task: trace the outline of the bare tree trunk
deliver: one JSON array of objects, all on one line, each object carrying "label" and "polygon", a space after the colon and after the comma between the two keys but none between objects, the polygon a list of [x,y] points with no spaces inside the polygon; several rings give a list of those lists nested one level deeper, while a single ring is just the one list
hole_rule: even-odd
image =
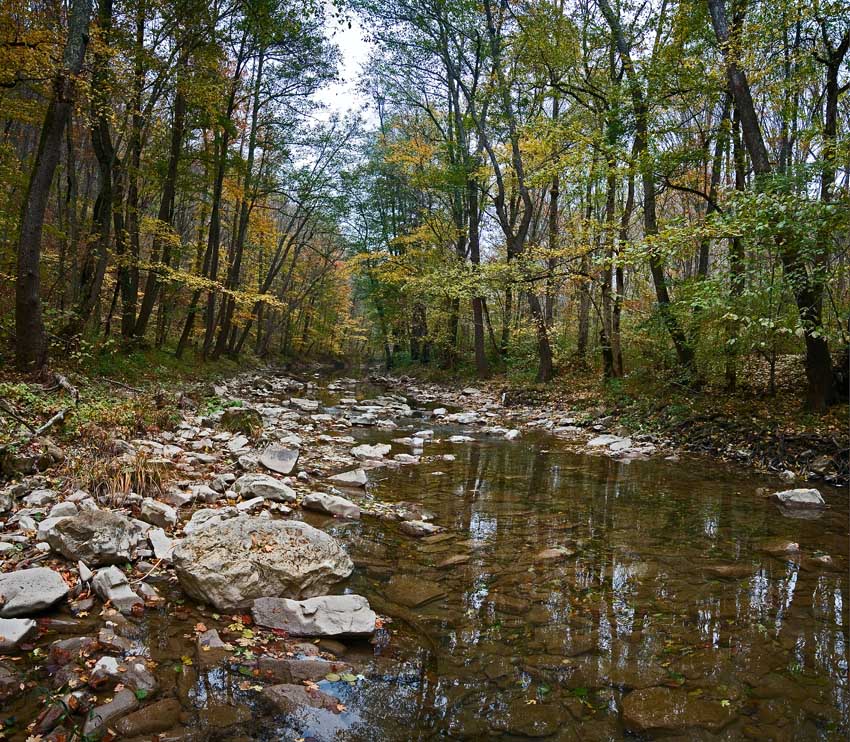
[{"label": "bare tree trunk", "polygon": [[29,183],[23,201],[18,251],[16,293],[16,364],[22,370],[36,370],[46,366],[48,349],[47,338],[42,316],[40,288],[40,268],[41,244],[45,212],[53,176],[59,160],[63,134],[71,116],[75,97],[74,77],[80,73],[89,39],[89,28],[92,11],[92,0],[72,0],[69,11],[68,36],[63,56],[62,66],[54,82],[52,95],[45,117]]}]

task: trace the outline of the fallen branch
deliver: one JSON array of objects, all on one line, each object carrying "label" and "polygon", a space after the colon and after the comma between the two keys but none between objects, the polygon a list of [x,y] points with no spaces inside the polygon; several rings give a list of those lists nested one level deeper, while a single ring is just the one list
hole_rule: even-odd
[{"label": "fallen branch", "polygon": [[104,381],[108,383],[128,390],[140,394],[144,391],[140,389],[115,380],[104,377],[99,377]]},{"label": "fallen branch", "polygon": [[31,440],[40,436],[56,424],[64,421],[66,416],[71,410],[71,408],[64,408],[53,416],[42,425],[27,435],[17,440],[6,444],[0,447],[0,453],[4,452],[9,448],[16,445],[21,446],[28,444]]},{"label": "fallen branch", "polygon": [[72,386],[66,377],[60,374],[56,374],[56,380],[58,385],[67,391],[74,401],[76,407],[79,405],[80,393],[73,385]]},{"label": "fallen branch", "polygon": [[36,429],[27,421],[18,415],[10,403],[4,399],[0,399],[0,410],[6,413],[10,417],[34,433]]}]

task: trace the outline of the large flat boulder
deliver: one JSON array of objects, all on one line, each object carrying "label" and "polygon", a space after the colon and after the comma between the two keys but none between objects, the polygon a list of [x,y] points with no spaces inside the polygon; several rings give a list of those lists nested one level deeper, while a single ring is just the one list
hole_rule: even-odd
[{"label": "large flat boulder", "polygon": [[176,545],[173,552],[173,560],[182,588],[194,599],[214,605],[220,612],[248,606],[257,598],[270,597],[308,598],[326,593],[331,585],[349,576],[353,569],[353,563],[338,541],[324,532],[298,521],[277,521],[258,517],[242,516],[215,525],[193,534]]},{"label": "large flat boulder", "polygon": [[371,609],[366,598],[356,595],[332,595],[313,598],[301,601],[276,598],[259,598],[253,602],[252,613],[256,624],[272,628],[281,629],[294,636],[312,636],[369,635],[375,631],[376,615]]},{"label": "large flat boulder", "polygon": [[105,510],[90,510],[76,516],[63,519],[54,525],[47,536],[50,547],[72,561],[82,560],[89,566],[99,566],[125,563],[131,559],[134,548],[143,535],[137,523],[126,517],[117,513]]},{"label": "large flat boulder", "polygon": [[52,569],[41,567],[21,570],[0,575],[0,616],[7,618],[36,613],[48,608],[66,596],[68,592],[68,586],[60,575]]}]

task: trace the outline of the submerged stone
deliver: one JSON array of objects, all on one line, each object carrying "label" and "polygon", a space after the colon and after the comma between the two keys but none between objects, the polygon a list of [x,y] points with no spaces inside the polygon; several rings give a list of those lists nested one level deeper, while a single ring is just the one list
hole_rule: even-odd
[{"label": "submerged stone", "polygon": [[736,715],[731,706],[724,706],[718,701],[713,701],[689,694],[687,690],[662,687],[652,687],[634,691],[625,696],[622,703],[623,722],[628,729],[639,732],[662,731],[682,731],[693,727],[705,729],[712,732],[718,732],[733,721]]}]

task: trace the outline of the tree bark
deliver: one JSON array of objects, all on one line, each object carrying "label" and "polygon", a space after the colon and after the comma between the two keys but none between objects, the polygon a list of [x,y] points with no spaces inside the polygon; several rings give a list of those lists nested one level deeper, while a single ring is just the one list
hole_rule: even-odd
[{"label": "tree bark", "polygon": [[[828,344],[822,328],[823,283],[816,266],[811,273],[797,246],[779,237],[777,243],[785,276],[793,292],[804,333],[806,351],[805,362],[807,381],[806,406],[812,411],[822,411],[837,399]],[[759,187],[764,187],[766,180],[774,173],[753,101],[747,76],[739,65],[730,45],[730,34],[724,0],[707,0],[713,27],[724,56],[728,81],[741,122],[742,137],[750,157]]]},{"label": "tree bark", "polygon": [[92,11],[92,0],[72,0],[69,11],[68,36],[61,66],[54,81],[52,95],[45,117],[29,183],[23,201],[18,249],[16,293],[16,362],[19,369],[28,371],[42,369],[47,363],[48,346],[41,305],[40,270],[41,245],[45,213],[51,185],[60,156],[63,134],[71,116],[76,93],[74,77],[80,73],[89,39],[89,29]]}]

